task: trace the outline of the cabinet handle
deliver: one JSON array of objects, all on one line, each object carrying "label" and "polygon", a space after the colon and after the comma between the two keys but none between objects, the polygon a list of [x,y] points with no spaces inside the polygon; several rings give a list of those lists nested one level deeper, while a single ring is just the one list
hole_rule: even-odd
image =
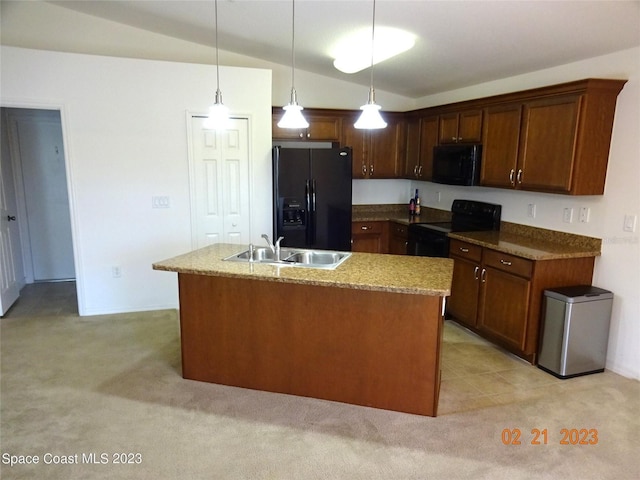
[{"label": "cabinet handle", "polygon": [[457,142],[457,137],[451,137],[451,139],[453,142]]},{"label": "cabinet handle", "polygon": [[311,137],[310,133],[307,133],[306,137],[307,135],[307,138],[311,138]]},{"label": "cabinet handle", "polygon": [[457,141],[460,142],[462,142],[463,138],[462,137],[458,137]]},{"label": "cabinet handle", "polygon": [[486,270],[487,269],[483,268],[481,274],[481,282],[484,283],[486,282]]},{"label": "cabinet handle", "polygon": [[418,169],[418,176],[421,177],[422,175],[422,170],[423,166],[421,164]]},{"label": "cabinet handle", "polygon": [[301,131],[299,134],[299,138],[304,138],[304,135]]},{"label": "cabinet handle", "polygon": [[459,246],[459,250],[463,252],[464,253],[468,253],[469,251],[469,249],[468,248],[460,247]]},{"label": "cabinet handle", "polygon": [[417,178],[418,174],[417,172],[418,166],[419,165],[415,165],[414,168],[413,172],[414,176],[416,176]]},{"label": "cabinet handle", "polygon": [[361,230],[367,230],[371,227],[368,226],[361,226]]},{"label": "cabinet handle", "polygon": [[374,166],[372,163],[370,166],[370,175],[372,176],[374,172]]},{"label": "cabinet handle", "polygon": [[522,177],[523,173],[522,169],[519,169],[517,175],[516,180],[517,178],[517,183],[520,184],[522,183]]},{"label": "cabinet handle", "polygon": [[500,263],[506,266],[511,266],[512,264],[512,262],[503,260],[502,258],[500,261]]},{"label": "cabinet handle", "polygon": [[474,279],[477,280],[479,279],[478,274],[479,268],[477,265],[474,269]]},{"label": "cabinet handle", "polygon": [[509,175],[509,180],[511,185],[514,185],[514,180],[515,170],[513,169],[511,169]]},{"label": "cabinet handle", "polygon": [[365,176],[367,175],[367,167],[364,163],[362,166],[362,175]]}]

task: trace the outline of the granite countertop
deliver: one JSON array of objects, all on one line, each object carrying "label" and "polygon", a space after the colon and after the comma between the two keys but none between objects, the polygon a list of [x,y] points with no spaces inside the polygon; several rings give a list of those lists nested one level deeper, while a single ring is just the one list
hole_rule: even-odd
[{"label": "granite countertop", "polygon": [[249,278],[266,281],[306,284],[399,293],[436,296],[448,296],[450,292],[453,267],[453,260],[444,258],[421,257],[353,252],[351,256],[334,270],[328,270],[287,266],[277,266],[265,264],[222,261],[222,259],[247,249],[247,245],[229,244],[216,244],[175,257],[154,263],[152,269],[182,273],[228,277]]},{"label": "granite countertop", "polygon": [[450,221],[451,213],[447,211],[424,207],[420,216],[409,216],[407,205],[392,204],[390,205],[354,205],[352,212],[352,222],[365,221],[393,221],[401,224],[408,225],[412,223],[422,223],[445,222]]},{"label": "granite countertop", "polygon": [[[450,233],[449,237],[491,249],[533,260],[547,260],[601,256],[601,239],[501,221],[500,231],[478,232],[462,232]],[[412,223],[429,223],[450,221],[451,212],[430,208],[423,208],[422,214],[417,217],[409,217],[406,205],[396,204],[389,205],[354,205],[352,212],[352,221],[393,221],[408,225]]]},{"label": "granite countertop", "polygon": [[508,231],[495,231],[467,232],[448,233],[449,237],[494,250],[532,260],[547,260],[590,257],[600,256],[600,240],[589,237],[585,237],[554,232],[547,236],[530,236]]}]

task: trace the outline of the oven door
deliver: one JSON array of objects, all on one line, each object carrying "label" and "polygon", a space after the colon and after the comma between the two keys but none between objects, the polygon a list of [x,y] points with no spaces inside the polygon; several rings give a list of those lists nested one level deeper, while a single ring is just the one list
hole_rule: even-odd
[{"label": "oven door", "polygon": [[407,252],[409,255],[435,257],[449,257],[449,239],[446,233],[430,229],[427,225],[417,224],[409,225],[408,234],[408,243]]}]

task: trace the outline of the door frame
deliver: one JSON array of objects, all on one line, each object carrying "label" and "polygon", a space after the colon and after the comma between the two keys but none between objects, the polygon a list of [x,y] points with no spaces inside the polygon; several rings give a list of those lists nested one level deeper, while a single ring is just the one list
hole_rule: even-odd
[{"label": "door frame", "polygon": [[[190,215],[191,241],[191,248],[196,250],[198,242],[197,238],[198,234],[196,223],[196,189],[194,185],[195,175],[195,167],[193,145],[193,133],[192,124],[194,118],[206,118],[209,113],[203,112],[186,111],[186,118],[188,157],[189,181]],[[229,118],[247,121],[248,153],[248,163],[247,167],[248,182],[249,208],[248,217],[249,239],[253,238],[253,210],[252,208],[254,195],[252,153],[252,122],[251,115],[245,114],[231,114]]]},{"label": "door frame", "polygon": [[[34,103],[15,101],[5,101],[0,103],[0,107],[16,109],[51,110],[59,111],[64,151],[65,173],[67,185],[67,192],[71,225],[71,230],[73,257],[75,268],[76,293],[79,316],[84,314],[84,288],[78,241],[78,229],[74,183],[72,172],[72,166],[66,109],[64,104]],[[20,176],[22,171],[19,159],[15,152],[14,140],[10,129],[8,129],[11,159],[13,170],[13,181],[16,188],[16,197],[19,213],[24,214],[25,198]],[[23,259],[25,254],[24,244],[26,235],[28,236],[24,222],[19,223]]]}]

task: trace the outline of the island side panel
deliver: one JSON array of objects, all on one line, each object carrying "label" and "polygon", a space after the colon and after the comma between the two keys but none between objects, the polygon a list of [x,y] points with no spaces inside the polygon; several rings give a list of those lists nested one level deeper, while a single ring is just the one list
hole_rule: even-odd
[{"label": "island side panel", "polygon": [[440,379],[440,349],[442,333],[441,297],[417,295],[189,274],[179,274],[183,378],[261,390],[305,396],[431,416],[436,416]]}]

